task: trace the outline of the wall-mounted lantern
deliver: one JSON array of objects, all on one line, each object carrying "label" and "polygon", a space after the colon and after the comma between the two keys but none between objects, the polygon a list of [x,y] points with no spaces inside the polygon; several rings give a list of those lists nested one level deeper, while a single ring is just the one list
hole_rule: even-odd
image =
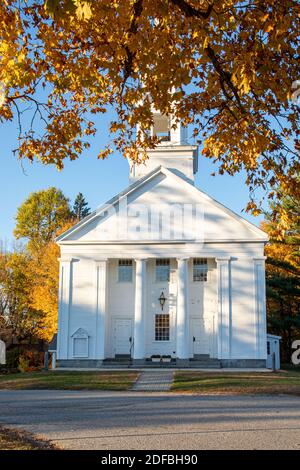
[{"label": "wall-mounted lantern", "polygon": [[161,307],[162,311],[164,307],[164,305],[167,299],[164,295],[163,291],[162,291],[160,296],[158,300],[159,300]]}]

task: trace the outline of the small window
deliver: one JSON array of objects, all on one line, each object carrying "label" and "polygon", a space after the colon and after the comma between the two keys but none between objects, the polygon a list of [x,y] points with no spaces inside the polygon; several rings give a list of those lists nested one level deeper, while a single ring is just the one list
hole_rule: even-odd
[{"label": "small window", "polygon": [[169,314],[158,314],[156,315],[155,316],[155,341],[169,341],[170,339],[170,323]]},{"label": "small window", "polygon": [[153,130],[153,135],[157,137],[162,141],[170,141],[170,132],[169,117],[166,115],[156,113],[153,117],[153,123],[154,121]]},{"label": "small window", "polygon": [[207,259],[205,258],[195,258],[193,261],[193,281],[196,282],[206,282],[208,279],[208,270]]},{"label": "small window", "polygon": [[156,262],[156,281],[159,282],[168,282],[170,279],[170,260],[168,259],[157,259]]},{"label": "small window", "polygon": [[130,259],[122,259],[124,260],[119,260],[118,273],[118,281],[121,282],[132,282],[133,275],[133,271],[132,260]]},{"label": "small window", "polygon": [[271,342],[267,341],[267,355],[270,355],[270,343]]}]

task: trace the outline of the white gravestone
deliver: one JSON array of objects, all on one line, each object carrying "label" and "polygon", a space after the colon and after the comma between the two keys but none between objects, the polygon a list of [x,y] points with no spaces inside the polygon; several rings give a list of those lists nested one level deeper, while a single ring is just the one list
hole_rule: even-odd
[{"label": "white gravestone", "polygon": [[5,341],[0,340],[0,364],[5,364],[6,362],[6,346],[4,342]]}]

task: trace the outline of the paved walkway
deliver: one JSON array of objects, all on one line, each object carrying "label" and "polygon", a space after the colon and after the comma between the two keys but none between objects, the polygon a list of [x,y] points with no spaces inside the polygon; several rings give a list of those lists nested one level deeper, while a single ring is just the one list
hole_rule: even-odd
[{"label": "paved walkway", "polygon": [[41,390],[28,391],[0,390],[0,425],[23,429],[41,436],[66,449],[97,450],[129,450],[133,449],[154,450],[163,450],[242,449],[300,449],[300,399],[295,396],[209,396],[181,395],[168,392],[120,392]]},{"label": "paved walkway", "polygon": [[132,388],[133,391],[169,391],[173,382],[173,371],[167,370],[159,370],[155,371],[151,370],[152,371],[145,371],[141,373],[138,379],[135,383]]}]

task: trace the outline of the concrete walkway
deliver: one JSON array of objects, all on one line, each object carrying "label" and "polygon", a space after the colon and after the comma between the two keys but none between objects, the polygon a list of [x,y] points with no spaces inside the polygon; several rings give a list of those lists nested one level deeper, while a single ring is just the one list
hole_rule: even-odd
[{"label": "concrete walkway", "polygon": [[150,371],[143,371],[140,375],[135,383],[132,388],[133,391],[169,391],[173,382],[173,371],[169,370],[152,370]]}]

